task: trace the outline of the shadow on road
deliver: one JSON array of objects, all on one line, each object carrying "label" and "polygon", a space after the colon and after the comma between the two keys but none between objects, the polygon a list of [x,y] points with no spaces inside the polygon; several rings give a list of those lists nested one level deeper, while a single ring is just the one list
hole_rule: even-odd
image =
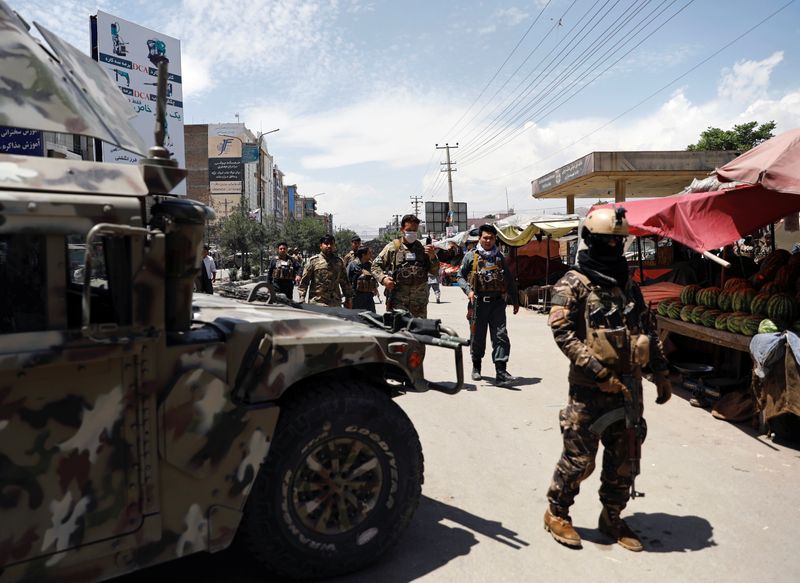
[{"label": "shadow on road", "polygon": [[[655,553],[690,552],[697,551],[716,546],[713,537],[713,527],[706,519],[696,516],[678,516],[662,513],[637,513],[623,517],[632,529],[637,532],[644,545],[644,551]],[[616,544],[614,540],[595,529],[575,528],[583,540],[602,545]]]},{"label": "shadow on road", "polygon": [[539,377],[516,377],[516,380],[512,382],[512,384],[504,386],[496,384],[495,379],[489,380],[492,387],[514,391],[521,391],[525,386],[534,385],[540,383],[542,379]]},{"label": "shadow on road", "polygon": [[454,506],[423,496],[412,523],[397,547],[379,563],[358,573],[330,580],[339,583],[362,583],[378,581],[382,583],[407,583],[434,571],[456,558],[468,554],[474,546],[481,542],[475,535],[480,535],[517,550],[527,547],[529,543],[521,539],[516,532],[504,527],[502,523],[477,516]]}]

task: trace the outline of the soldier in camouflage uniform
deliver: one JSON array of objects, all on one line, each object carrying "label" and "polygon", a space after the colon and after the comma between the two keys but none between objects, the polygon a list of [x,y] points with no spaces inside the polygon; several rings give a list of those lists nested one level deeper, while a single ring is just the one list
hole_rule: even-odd
[{"label": "soldier in camouflage uniform", "polygon": [[353,309],[363,310],[376,311],[375,306],[374,297],[377,292],[377,283],[371,272],[371,266],[372,252],[369,247],[363,246],[357,250],[354,260],[349,263],[347,267],[347,275],[355,294],[353,304]]},{"label": "soldier in camouflage uniform", "polygon": [[344,255],[343,260],[346,269],[352,261],[356,258],[356,253],[361,245],[361,239],[358,235],[354,235],[351,239],[351,249],[348,253]]},{"label": "soldier in camouflage uniform", "polygon": [[325,305],[332,307],[342,307],[341,297],[345,297],[344,307],[350,308],[353,294],[351,286],[347,279],[345,267],[342,259],[333,253],[334,239],[332,235],[325,235],[320,240],[320,253],[308,259],[298,288],[299,299],[301,303],[306,301],[306,293],[309,289],[309,303]]},{"label": "soldier in camouflage uniform", "polygon": [[625,420],[612,423],[598,437],[589,427],[604,414],[624,406],[624,392],[628,390],[621,380],[622,369],[627,356],[629,372],[640,386],[642,367],[649,365],[659,394],[656,403],[664,403],[672,396],[666,360],[655,330],[650,326],[646,306],[638,286],[629,279],[627,263],[623,255],[624,237],[629,234],[623,208],[595,210],[587,216],[581,235],[589,249],[579,252],[577,267],[567,272],[555,286],[549,320],[557,344],[570,360],[568,406],[559,413],[564,446],[547,495],[549,504],[544,516],[545,527],[559,543],[574,547],[581,547],[581,538],[572,526],[569,509],[579,491],[580,483],[592,473],[600,440],[604,447],[600,494],[603,509],[598,528],[628,550],[641,551],[641,541],[620,516],[629,499],[632,482],[631,464],[625,439]]},{"label": "soldier in camouflage uniform", "polygon": [[387,301],[387,309],[406,309],[415,317],[426,318],[429,292],[427,282],[428,274],[438,275],[439,263],[432,245],[423,245],[417,238],[417,233],[420,222],[416,215],[404,215],[401,221],[402,239],[395,240],[386,245],[372,265],[372,272],[378,282],[386,287]]}]

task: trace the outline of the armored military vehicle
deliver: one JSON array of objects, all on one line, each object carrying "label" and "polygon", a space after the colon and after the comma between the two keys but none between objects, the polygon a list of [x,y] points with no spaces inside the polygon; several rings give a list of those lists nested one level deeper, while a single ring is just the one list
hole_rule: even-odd
[{"label": "armored military vehicle", "polygon": [[[210,209],[194,201],[166,195],[185,176],[163,147],[166,62],[159,64],[158,139],[139,167],[95,162],[0,154],[0,578],[4,581],[97,581],[198,552],[217,552],[237,541],[271,572],[290,578],[318,578],[355,570],[375,560],[394,545],[412,517],[421,492],[423,460],[418,434],[393,398],[409,391],[457,392],[462,383],[460,341],[435,321],[410,319],[399,313],[378,317],[349,312],[251,303],[192,293]],[[2,126],[90,136],[142,155],[147,150],[128,122],[131,108],[97,64],[40,26],[47,48],[34,39],[21,19],[0,0],[0,122]],[[455,348],[458,380],[442,387],[425,381],[422,371],[425,343]]]}]

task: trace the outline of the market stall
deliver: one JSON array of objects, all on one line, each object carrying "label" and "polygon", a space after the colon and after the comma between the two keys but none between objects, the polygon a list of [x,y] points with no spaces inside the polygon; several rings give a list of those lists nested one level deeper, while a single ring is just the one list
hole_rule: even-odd
[{"label": "market stall", "polygon": [[[706,379],[690,378],[690,385],[695,388],[711,382],[710,372],[719,369],[734,377],[729,379],[749,386],[750,372],[741,372],[741,353],[753,355],[754,335],[772,334],[793,336],[800,329],[798,295],[800,291],[800,256],[779,248],[759,262],[757,272],[751,278],[729,277],[723,268],[718,280],[704,287],[697,285],[683,286],[675,297],[663,299],[656,304],[659,333],[674,351],[674,359],[701,359],[704,344],[711,358],[703,369]],[[722,188],[714,191],[689,193],[660,199],[624,203],[634,235],[656,235],[673,239],[705,255],[707,260],[727,264],[725,260],[712,253],[787,216],[800,213],[800,130],[794,130],[767,141],[717,170],[716,175]],[[768,394],[755,387],[762,414]],[[790,394],[800,393],[800,387],[787,384],[782,390]],[[675,364],[686,379],[688,367]],[[797,362],[785,363],[784,369],[793,370]],[[795,358],[790,351],[785,351],[786,358]],[[792,413],[791,407],[776,414]],[[771,394],[771,402],[782,401]],[[708,392],[720,396],[719,389]]]}]

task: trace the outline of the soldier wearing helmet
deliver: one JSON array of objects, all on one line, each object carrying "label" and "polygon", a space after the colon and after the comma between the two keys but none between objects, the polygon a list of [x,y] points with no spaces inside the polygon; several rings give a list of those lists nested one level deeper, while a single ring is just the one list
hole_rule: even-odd
[{"label": "soldier wearing helmet", "polygon": [[598,528],[628,550],[639,551],[643,548],[637,536],[619,516],[629,500],[633,478],[631,462],[625,437],[625,419],[612,423],[597,435],[589,427],[605,414],[624,406],[624,393],[629,391],[621,379],[624,366],[638,391],[641,387],[642,369],[647,366],[652,371],[658,394],[656,403],[663,404],[672,396],[666,360],[655,330],[649,323],[648,310],[638,285],[630,280],[627,263],[623,255],[625,238],[629,232],[624,207],[594,209],[586,218],[580,234],[587,248],[578,252],[577,266],[565,274],[554,287],[549,321],[556,343],[570,360],[568,405],[559,414],[563,440],[563,450],[547,494],[549,506],[544,515],[545,527],[558,542],[573,547],[581,547],[581,539],[573,527],[569,512],[582,482],[592,473],[600,440],[604,447],[603,461],[599,494],[603,506]]}]

